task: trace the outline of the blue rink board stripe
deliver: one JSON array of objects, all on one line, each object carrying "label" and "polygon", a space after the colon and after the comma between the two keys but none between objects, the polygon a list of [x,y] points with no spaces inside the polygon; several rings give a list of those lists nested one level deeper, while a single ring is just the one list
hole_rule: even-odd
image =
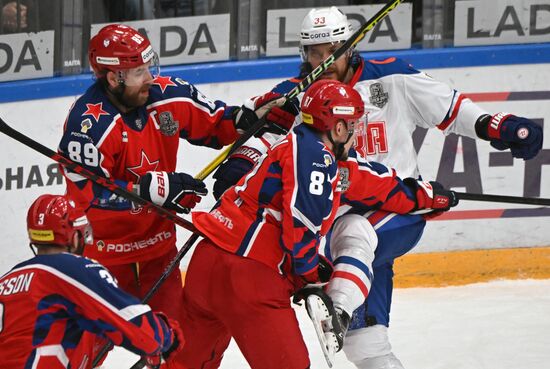
[{"label": "blue rink board stripe", "polygon": [[[463,67],[520,64],[550,63],[550,43],[511,45],[426,49],[414,49],[361,53],[368,59],[385,59],[391,56],[403,58],[419,69]],[[284,78],[296,75],[301,60],[297,57],[282,57],[280,58],[266,58],[248,61],[232,61],[164,67],[162,69],[163,74],[181,78],[195,84],[200,84],[275,78]],[[92,82],[91,74],[87,73],[81,75],[47,78],[0,83],[0,103],[26,100],[81,95]]]}]

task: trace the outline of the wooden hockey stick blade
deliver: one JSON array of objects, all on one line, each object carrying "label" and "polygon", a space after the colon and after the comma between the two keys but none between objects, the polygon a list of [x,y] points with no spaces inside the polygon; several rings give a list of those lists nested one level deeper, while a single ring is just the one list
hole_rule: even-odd
[{"label": "wooden hockey stick blade", "polygon": [[470,193],[454,192],[459,200],[479,201],[488,202],[496,202],[505,203],[524,204],[546,206],[550,206],[550,199],[546,198],[535,198],[523,197],[509,196],[486,194]]},{"label": "wooden hockey stick blade", "polygon": [[[336,50],[297,85],[290,91],[283,95],[287,100],[297,96],[314,82],[341,56],[348,50],[360,42],[365,36],[365,34],[373,28],[403,0],[393,0],[389,2],[355,32]],[[253,136],[259,132],[261,128],[267,123],[263,118],[259,120],[242,135],[241,135],[237,141],[222,152],[199,173],[197,178],[202,180],[209,176],[224,160]]]},{"label": "wooden hockey stick blade", "polygon": [[161,216],[172,221],[176,224],[194,233],[200,233],[190,221],[178,216],[167,210],[155,204],[140,197],[136,194],[118,185],[110,179],[101,176],[94,173],[75,162],[65,157],[23,134],[10,127],[1,117],[0,120],[0,131],[10,137],[32,149],[52,159],[67,168],[114,193],[145,207],[154,211]]}]

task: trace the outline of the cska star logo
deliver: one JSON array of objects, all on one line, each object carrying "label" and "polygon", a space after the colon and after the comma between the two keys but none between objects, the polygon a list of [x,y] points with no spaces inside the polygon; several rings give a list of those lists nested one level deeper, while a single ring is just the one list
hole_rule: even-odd
[{"label": "cska star logo", "polygon": [[157,76],[154,80],[152,84],[157,85],[159,86],[162,92],[163,93],[164,93],[167,87],[170,86],[176,86],[176,85],[171,79],[171,77]]},{"label": "cska star logo", "polygon": [[136,182],[139,182],[140,176],[150,171],[154,172],[156,171],[160,160],[152,161],[148,158],[146,153],[142,149],[141,154],[140,164],[136,166],[126,168],[131,174],[135,176]]},{"label": "cska star logo", "polygon": [[88,115],[92,115],[94,118],[96,122],[98,122],[101,116],[104,115],[110,115],[108,112],[103,110],[102,107],[102,102],[95,104],[89,104],[91,103],[86,104],[87,110],[82,114],[83,116]]}]

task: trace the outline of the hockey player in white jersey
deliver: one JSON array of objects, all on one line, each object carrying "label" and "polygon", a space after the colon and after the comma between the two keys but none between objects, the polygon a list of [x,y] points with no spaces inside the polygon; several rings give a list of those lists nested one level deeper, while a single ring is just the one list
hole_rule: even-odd
[{"label": "hockey player in white jersey", "polygon": [[[370,161],[376,161],[396,169],[399,177],[420,178],[412,134],[417,127],[440,130],[445,135],[452,133],[487,141],[497,150],[510,150],[514,157],[527,160],[535,157],[542,147],[543,129],[531,120],[506,113],[488,113],[457,91],[422,72],[396,57],[383,60],[364,60],[355,50],[350,50],[330,67],[320,78],[336,79],[353,86],[362,95],[368,115],[368,123],[360,124],[355,149]],[[355,203],[342,206],[340,218],[335,222],[327,252],[334,264],[334,273],[326,291],[337,309],[353,314],[345,341],[344,350],[349,360],[361,369],[401,369],[402,365],[392,352],[388,336],[389,317],[393,285],[393,261],[410,250],[418,243],[425,226],[425,218],[420,215],[398,215]],[[282,82],[266,95],[248,103],[253,110],[255,102],[286,93],[341,45],[353,33],[347,18],[337,7],[312,9],[304,19],[301,31],[301,51],[303,62],[300,76]],[[260,139],[251,140],[226,162],[215,175],[214,194],[218,196],[251,168],[252,164],[273,140],[273,136],[265,135]],[[291,115],[282,112],[280,119],[291,119]]]}]

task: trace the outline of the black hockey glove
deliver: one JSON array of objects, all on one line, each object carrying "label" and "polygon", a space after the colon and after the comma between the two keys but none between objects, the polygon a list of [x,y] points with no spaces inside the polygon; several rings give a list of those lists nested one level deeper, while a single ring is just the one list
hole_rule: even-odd
[{"label": "black hockey glove", "polygon": [[227,189],[234,185],[254,166],[253,162],[240,157],[231,157],[224,163],[223,163],[215,173],[213,177],[216,181],[213,187],[213,194],[215,199],[218,200]]},{"label": "black hockey glove", "polygon": [[185,173],[169,172],[149,172],[140,178],[139,187],[139,195],[144,199],[152,202],[167,209],[175,211],[179,213],[188,213],[195,205],[201,201],[201,196],[206,196],[208,192],[205,183],[196,179]]},{"label": "black hockey glove", "polygon": [[334,267],[332,262],[326,257],[323,255],[319,254],[319,258],[318,271],[319,279],[321,283],[325,283],[329,282],[332,275],[334,271]]}]

